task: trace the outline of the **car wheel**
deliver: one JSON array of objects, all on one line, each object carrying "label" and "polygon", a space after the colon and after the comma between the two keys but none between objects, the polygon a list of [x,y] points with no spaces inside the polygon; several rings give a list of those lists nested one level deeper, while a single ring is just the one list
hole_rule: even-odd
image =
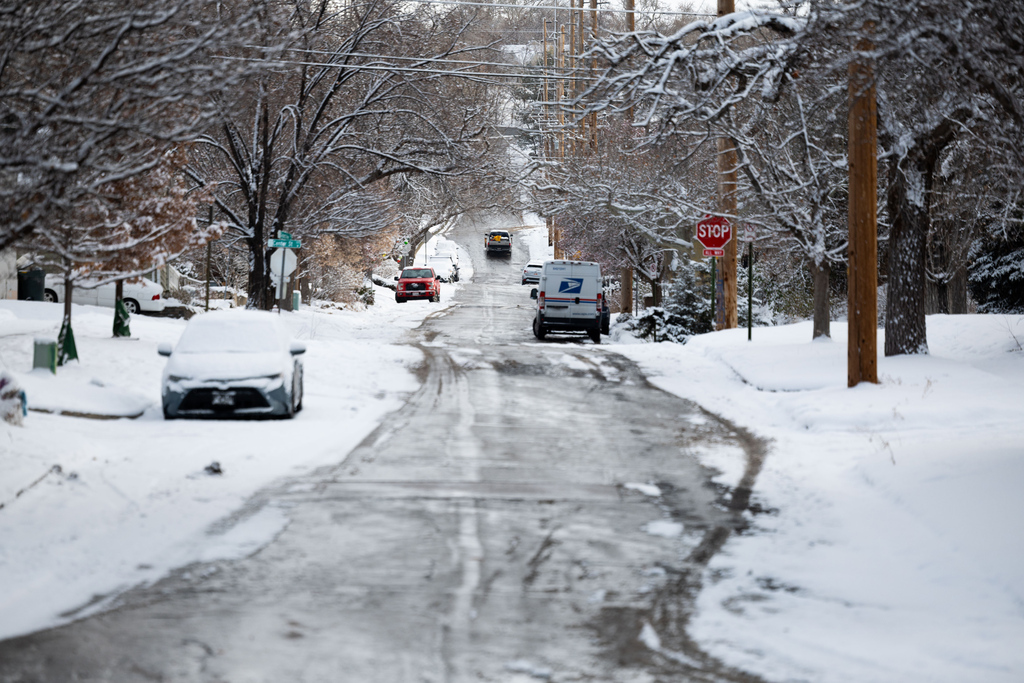
[{"label": "car wheel", "polygon": [[596,344],[600,344],[600,330],[595,329],[593,330],[589,330],[588,333],[589,338]]},{"label": "car wheel", "polygon": [[537,339],[542,340],[546,337],[546,331],[543,326],[539,322],[538,318],[535,317],[533,324],[533,331]]},{"label": "car wheel", "polygon": [[[294,412],[297,413],[301,411],[303,407],[304,390],[303,375],[302,367],[297,367],[295,371],[297,376],[297,387],[293,389],[293,402],[295,405]],[[297,401],[295,398],[297,395]]]},{"label": "car wheel", "polygon": [[438,290],[431,298],[430,300],[435,303],[440,302],[440,293]]},{"label": "car wheel", "polygon": [[44,293],[44,301],[52,303],[59,303],[57,295],[55,291],[50,289],[46,289]]},{"label": "car wheel", "polygon": [[397,303],[405,303],[406,299],[402,298],[396,296],[395,299]]},{"label": "car wheel", "polygon": [[126,298],[122,300],[127,310],[130,315],[135,315],[139,314],[141,310],[139,303],[135,300],[130,298]]}]

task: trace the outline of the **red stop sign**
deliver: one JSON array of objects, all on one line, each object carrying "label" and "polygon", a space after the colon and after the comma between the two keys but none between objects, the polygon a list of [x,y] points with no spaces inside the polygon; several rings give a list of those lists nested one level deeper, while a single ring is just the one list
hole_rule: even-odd
[{"label": "red stop sign", "polygon": [[732,234],[732,229],[728,220],[723,217],[706,216],[697,223],[696,239],[707,249],[721,249],[731,240]]}]

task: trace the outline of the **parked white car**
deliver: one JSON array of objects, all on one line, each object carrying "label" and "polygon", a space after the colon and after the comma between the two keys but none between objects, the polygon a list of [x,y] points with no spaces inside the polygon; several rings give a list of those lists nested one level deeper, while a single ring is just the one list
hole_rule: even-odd
[{"label": "parked white car", "polygon": [[426,265],[434,269],[435,273],[439,276],[442,282],[457,282],[459,279],[458,266],[456,261],[449,255],[434,255],[427,258]]},{"label": "parked white car", "polygon": [[184,417],[293,417],[303,406],[303,366],[298,356],[306,352],[305,344],[292,339],[276,315],[263,311],[235,310],[212,312],[196,316],[191,319],[176,346],[165,343],[158,344],[158,353],[169,358],[162,376],[162,402],[165,419]]},{"label": "parked white car", "polygon": [[[129,313],[133,315],[142,312],[159,312],[164,310],[163,286],[142,277],[139,281],[133,282],[125,281],[123,287],[123,301]],[[115,304],[116,283],[98,285],[86,278],[76,283],[73,289],[72,302],[78,304],[103,306],[113,308]],[[44,299],[49,302],[64,303],[65,284],[62,276],[47,274],[45,278]]]}]

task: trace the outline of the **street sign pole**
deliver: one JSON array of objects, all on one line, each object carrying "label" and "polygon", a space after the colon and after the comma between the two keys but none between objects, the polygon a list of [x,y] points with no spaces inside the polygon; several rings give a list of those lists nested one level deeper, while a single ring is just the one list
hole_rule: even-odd
[{"label": "street sign pole", "polygon": [[[281,253],[280,259],[281,261],[278,286],[275,293],[280,315],[285,291],[285,278],[295,270],[296,260],[292,250],[301,248],[301,240],[292,239],[291,234],[280,230],[277,239],[268,239],[268,247],[276,249]],[[271,256],[271,270],[274,271],[276,253]]]},{"label": "street sign pole", "polygon": [[279,283],[276,294],[277,294],[278,303],[279,315],[281,315],[283,292],[284,292],[284,277],[285,279],[284,270],[286,270],[282,267],[279,280]]}]

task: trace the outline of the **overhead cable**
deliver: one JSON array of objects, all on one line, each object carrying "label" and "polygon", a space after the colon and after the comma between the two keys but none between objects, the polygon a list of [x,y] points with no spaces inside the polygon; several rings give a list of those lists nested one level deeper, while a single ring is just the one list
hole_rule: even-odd
[{"label": "overhead cable", "polygon": [[[569,11],[574,9],[577,11],[622,14],[631,13],[623,9],[612,9],[572,8],[567,6],[547,5],[526,5],[506,3],[475,2],[464,0],[406,0],[413,3],[464,6],[497,7],[523,9],[535,9]],[[714,17],[714,13],[687,12],[660,10],[637,10],[633,9],[632,14],[650,14],[680,16]]]}]

